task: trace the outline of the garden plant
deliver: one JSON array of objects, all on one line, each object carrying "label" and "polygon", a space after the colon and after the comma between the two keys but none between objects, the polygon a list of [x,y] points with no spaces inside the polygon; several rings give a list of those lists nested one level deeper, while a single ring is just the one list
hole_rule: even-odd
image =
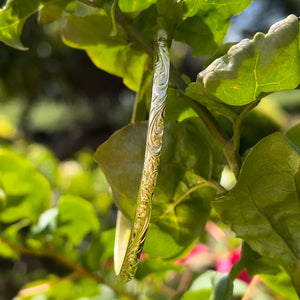
[{"label": "garden plant", "polygon": [[[125,85],[136,93],[135,101],[130,124],[118,130],[92,155],[88,152],[80,152],[76,162],[58,162],[51,152],[41,145],[11,144],[0,148],[0,255],[15,260],[21,255],[47,258],[60,266],[60,272],[26,283],[14,299],[209,299],[224,300],[233,298],[254,299],[299,299],[300,293],[300,124],[293,120],[282,130],[275,111],[273,116],[259,109],[266,104],[272,106],[274,92],[282,93],[283,97],[300,86],[300,26],[298,17],[293,14],[272,25],[266,33],[258,33],[250,39],[244,39],[237,43],[223,43],[230,24],[230,18],[246,9],[252,0],[227,1],[220,0],[9,0],[0,11],[0,41],[19,50],[29,50],[21,42],[22,27],[30,16],[38,12],[39,23],[58,22],[61,26],[61,37],[66,46],[84,50],[98,68],[122,78]],[[125,284],[115,277],[112,265],[115,229],[108,225],[107,215],[113,213],[111,202],[128,222],[134,218],[144,160],[145,148],[157,39],[159,32],[163,32],[165,48],[170,50],[170,66],[165,115],[165,126],[151,217],[140,263],[134,278]],[[205,57],[204,66],[195,79],[182,74],[176,63],[177,49],[188,45],[194,56]],[[214,260],[209,259],[219,243],[228,250],[228,256],[238,253],[228,272],[220,275]],[[207,264],[197,269],[192,266],[198,258]],[[241,280],[244,271],[248,285]],[[262,291],[254,291],[258,285],[262,285]]]}]

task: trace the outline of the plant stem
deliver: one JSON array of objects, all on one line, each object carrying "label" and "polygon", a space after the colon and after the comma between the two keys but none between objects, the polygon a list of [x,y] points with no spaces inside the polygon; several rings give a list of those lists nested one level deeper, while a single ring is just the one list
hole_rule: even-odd
[{"label": "plant stem", "polygon": [[59,262],[66,267],[71,270],[75,272],[78,276],[82,277],[86,277],[96,281],[97,283],[101,283],[106,285],[112,289],[117,295],[123,295],[133,300],[135,300],[138,298],[134,295],[131,295],[115,286],[112,285],[99,276],[90,272],[82,266],[71,261],[62,255],[52,250],[44,250],[36,251],[32,249],[22,246],[16,245],[12,243],[0,235],[0,241],[4,243],[12,249],[21,254],[26,255],[40,257],[45,257],[53,259]]},{"label": "plant stem", "polygon": [[150,57],[153,57],[154,53],[153,47],[152,43],[139,32],[135,27],[131,25],[124,15],[123,15],[118,6],[116,6],[115,13],[115,18],[116,20],[127,33],[128,35],[132,40],[134,42],[138,45],[150,55]]},{"label": "plant stem", "polygon": [[232,140],[228,136],[223,130],[218,123],[209,110],[204,106],[185,95],[181,94],[180,97],[182,98],[191,106],[201,119],[217,142],[221,147],[228,163],[236,178],[237,179],[239,175],[241,164],[239,153],[234,149]]}]

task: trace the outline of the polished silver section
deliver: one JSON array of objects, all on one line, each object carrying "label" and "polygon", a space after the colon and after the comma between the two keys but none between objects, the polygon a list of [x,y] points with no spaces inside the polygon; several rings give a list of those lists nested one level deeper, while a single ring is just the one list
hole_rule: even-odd
[{"label": "polished silver section", "polygon": [[[135,215],[126,252],[123,250],[118,251],[118,241],[116,241],[115,251],[117,264],[115,268],[117,276],[124,282],[131,280],[134,276],[139,262],[151,216],[152,202],[153,195],[155,190],[161,151],[164,128],[164,122],[170,64],[169,58],[169,54],[167,49],[166,40],[161,38],[157,42],[156,58],[154,70],[152,93],[147,136],[145,154],[144,164],[138,196]],[[121,265],[119,261],[123,261]],[[120,234],[117,227],[117,232]]]}]

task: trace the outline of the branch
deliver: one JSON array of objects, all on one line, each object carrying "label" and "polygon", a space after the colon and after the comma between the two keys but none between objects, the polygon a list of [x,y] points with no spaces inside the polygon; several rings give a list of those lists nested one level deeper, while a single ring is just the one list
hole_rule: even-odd
[{"label": "branch", "polygon": [[38,257],[45,257],[50,258],[59,262],[66,267],[71,270],[76,274],[81,277],[86,277],[92,279],[98,283],[102,283],[106,285],[112,289],[115,293],[119,295],[123,295],[133,300],[138,298],[134,295],[129,294],[124,291],[119,289],[119,288],[112,285],[106,281],[100,276],[92,273],[80,265],[73,262],[69,260],[62,255],[52,250],[44,250],[36,251],[32,249],[22,246],[16,245],[12,243],[0,235],[0,241],[4,243],[12,249],[21,254],[26,255]]}]

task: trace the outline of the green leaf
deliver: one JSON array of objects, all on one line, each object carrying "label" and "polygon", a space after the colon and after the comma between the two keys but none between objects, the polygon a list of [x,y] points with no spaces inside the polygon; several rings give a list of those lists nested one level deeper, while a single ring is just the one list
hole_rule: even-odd
[{"label": "green leaf", "polygon": [[181,266],[177,266],[170,262],[165,262],[161,260],[151,259],[150,259],[146,257],[145,260],[141,261],[138,267],[137,272],[135,276],[136,279],[140,280],[144,278],[149,275],[153,275],[158,276],[161,278],[167,273],[165,272],[175,271],[179,271],[183,268]]},{"label": "green leaf", "polygon": [[207,289],[203,289],[203,290],[192,291],[188,291],[184,293],[183,298],[182,296],[181,300],[209,300],[211,295],[211,290]]},{"label": "green leaf", "polygon": [[19,257],[18,253],[10,247],[5,243],[0,240],[0,256],[6,258],[12,259],[13,260],[17,260]]},{"label": "green leaf", "polygon": [[78,245],[82,240],[88,233],[96,233],[100,230],[100,225],[93,206],[92,204],[82,198],[75,196],[70,195],[66,195],[61,198],[58,207],[58,220],[57,229],[55,234],[67,237],[70,242],[74,245]]},{"label": "green leaf", "polygon": [[277,275],[268,275],[264,274],[260,275],[260,277],[266,285],[272,289],[272,290],[286,299],[293,300],[298,300],[299,298],[296,293],[294,288],[293,288],[291,279],[289,275],[283,270],[280,271],[282,272],[275,274]]},{"label": "green leaf", "polygon": [[297,124],[291,128],[286,132],[286,135],[291,142],[299,148],[300,148],[300,123]]},{"label": "green leaf", "polygon": [[239,179],[236,185],[228,194],[213,201],[213,206],[220,215],[223,222],[231,225],[233,231],[250,245],[250,247],[261,255],[271,259],[275,262],[283,265],[296,281],[297,267],[299,263],[300,251],[300,245],[298,236],[300,228],[299,190],[300,184],[300,157],[299,153],[288,141],[281,133],[275,133],[260,141],[247,156],[243,164]]},{"label": "green leaf", "polygon": [[119,0],[118,2],[119,8],[120,6],[121,11],[126,12],[134,12],[146,9],[156,2],[156,0]]},{"label": "green leaf", "polygon": [[[200,0],[196,1],[185,1],[196,4],[196,10],[190,10],[189,17],[180,24],[177,29],[174,36],[176,40],[184,42],[188,44],[192,47],[194,55],[199,56],[207,55],[217,48],[222,43],[230,24],[230,17],[241,12],[250,4],[251,0],[245,0],[237,2],[232,2],[225,0],[218,1],[210,0]],[[196,15],[193,14],[197,11]]]},{"label": "green leaf", "polygon": [[219,115],[222,115],[226,117],[231,120],[235,120],[237,118],[237,114],[234,109],[230,106],[220,102],[215,99],[210,97],[207,95],[205,95],[203,90],[201,86],[198,81],[197,82],[193,82],[186,88],[185,95],[198,102],[208,108],[215,113]]},{"label": "green leaf", "polygon": [[57,180],[58,174],[58,160],[52,152],[47,148],[41,145],[37,144],[31,144],[26,150],[26,157],[33,163],[40,173],[44,175],[49,181],[51,184],[55,184]]},{"label": "green leaf", "polygon": [[[97,67],[107,72],[123,78],[124,84],[133,90],[138,90],[142,79],[145,64],[148,64],[147,59],[148,55],[133,44],[129,45],[127,36],[121,28],[118,28],[116,36],[112,37],[110,34],[112,26],[111,19],[110,17],[106,15],[97,14],[84,16],[84,17],[72,15],[69,16],[63,30],[63,40],[68,46],[85,50],[90,58]],[[101,28],[101,30],[95,30],[95,28]]]},{"label": "green leaf", "polygon": [[[218,180],[223,167],[222,154],[219,148],[211,138],[209,133],[199,119],[191,118],[178,124],[171,122],[167,122],[164,138],[160,169],[154,198],[151,224],[145,246],[149,255],[167,258],[177,255],[187,247],[202,230],[208,216],[210,209],[209,199],[215,196],[216,192],[215,187],[210,180]],[[119,209],[126,215],[132,218],[134,214],[137,195],[140,182],[144,156],[146,133],[146,122],[129,125],[116,133],[97,150],[95,157],[112,188],[115,202]],[[147,246],[147,240],[156,242],[156,247]],[[169,243],[164,242],[167,236]]]},{"label": "green leaf", "polygon": [[41,174],[37,173],[31,162],[19,156],[8,150],[0,149],[0,180],[5,196],[5,205],[0,212],[0,219],[2,222],[9,223],[25,218],[33,222],[37,221],[40,214],[49,207],[50,197],[50,186],[48,182]]},{"label": "green leaf", "polygon": [[205,95],[213,100],[232,105],[241,106],[254,101],[269,93],[286,89],[294,89],[299,85],[300,81],[299,29],[298,19],[295,15],[290,15],[289,17],[273,25],[267,34],[257,33],[252,40],[246,39],[231,47],[227,54],[217,59],[204,70],[198,74],[197,81],[192,88],[198,90],[198,95]]},{"label": "green leaf", "polygon": [[43,24],[51,22],[61,17],[62,14],[67,5],[74,0],[62,0],[58,1],[54,1],[48,5],[42,8],[39,13],[39,22]]},{"label": "green leaf", "polygon": [[226,300],[230,300],[232,299],[233,289],[233,279],[228,275],[223,275],[218,281],[216,284],[216,286],[211,298],[211,300],[220,300],[218,299]]},{"label": "green leaf", "polygon": [[158,14],[158,18],[157,20],[160,27],[165,29],[168,34],[172,36],[176,28],[180,22],[188,17],[194,16],[200,10],[203,5],[200,0],[184,0],[180,1],[172,0],[158,0],[156,5]]},{"label": "green leaf", "polygon": [[95,237],[91,243],[90,246],[85,254],[83,258],[90,270],[96,271],[99,270],[104,262],[109,260],[113,258],[114,252],[115,229],[111,229],[101,233],[100,235]]},{"label": "green leaf", "polygon": [[21,32],[22,34],[23,27],[28,17],[36,12],[42,8],[46,8],[53,5],[59,1],[55,0],[32,0],[24,2],[23,0],[8,0],[6,4],[0,11],[0,40],[9,46],[16,48],[20,50],[24,50],[28,49],[24,47],[20,40]]},{"label": "green leaf", "polygon": [[[219,281],[227,287],[226,275],[221,274],[211,270],[208,270],[199,276],[193,281],[189,290],[183,295],[182,300],[207,299],[207,300],[211,299],[220,299],[224,300],[227,299],[231,299],[231,295],[229,298],[229,294],[216,294],[215,290]],[[235,280],[234,283],[233,295],[240,298],[247,289],[247,285],[243,282],[239,280]],[[230,289],[232,293],[232,282]],[[195,298],[199,295],[200,298]],[[222,291],[225,292],[225,289]]]}]

